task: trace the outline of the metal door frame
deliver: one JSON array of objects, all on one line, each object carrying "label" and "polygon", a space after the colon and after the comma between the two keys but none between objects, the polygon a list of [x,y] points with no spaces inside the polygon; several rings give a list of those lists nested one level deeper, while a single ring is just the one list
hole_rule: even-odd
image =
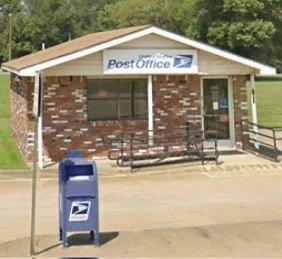
[{"label": "metal door frame", "polygon": [[[234,150],[235,148],[235,131],[234,114],[233,93],[233,86],[232,77],[230,76],[223,76],[220,75],[216,76],[201,76],[200,82],[201,94],[201,115],[202,119],[201,122],[202,126],[202,130],[204,130],[204,97],[203,80],[206,79],[227,79],[228,81],[228,101],[229,105],[228,109],[229,121],[229,130],[230,138],[227,140],[218,140],[218,149],[221,150]],[[207,147],[211,146],[211,142],[210,144],[209,141],[204,141],[204,146]]]}]

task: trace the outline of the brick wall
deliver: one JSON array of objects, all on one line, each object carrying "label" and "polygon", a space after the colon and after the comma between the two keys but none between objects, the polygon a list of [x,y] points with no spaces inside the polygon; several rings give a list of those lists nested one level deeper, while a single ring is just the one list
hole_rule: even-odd
[{"label": "brick wall", "polygon": [[[102,140],[102,136],[106,134],[114,135],[124,130],[138,130],[147,129],[148,125],[146,120],[101,121],[99,122],[93,122],[87,121],[86,100],[86,77],[74,76],[66,76],[62,77],[46,77],[44,82],[43,103],[43,130],[44,160],[59,161],[69,149],[79,148],[87,158],[91,158],[99,156],[106,156],[108,147]],[[169,76],[159,75],[153,77],[153,115],[154,129],[163,129],[173,127],[185,126],[186,121],[194,123],[200,130],[201,126],[201,107],[200,84],[200,77],[196,75],[176,76]],[[20,87],[16,86],[15,81],[12,76],[11,96],[12,108],[12,133],[26,160],[31,160],[32,156],[33,142],[33,118],[31,114],[32,106],[32,89],[34,83],[31,78],[21,78]],[[235,119],[236,141],[240,142],[240,119],[247,116],[246,76],[234,76],[233,79]]]},{"label": "brick wall", "polygon": [[30,78],[20,78],[13,74],[11,76],[11,87],[10,91],[11,109],[11,132],[12,136],[19,148],[25,160],[30,160],[31,158],[34,136],[33,131],[33,121],[32,117],[30,113],[32,105],[32,91],[33,83]]},{"label": "brick wall", "polygon": [[200,92],[200,81],[198,76],[193,75],[179,76],[175,76],[162,75],[158,76],[154,76],[153,95],[153,111],[154,129],[161,129],[185,126],[188,121],[192,123],[198,123],[200,120],[201,109]]},{"label": "brick wall", "polygon": [[235,139],[237,146],[241,146],[240,141],[241,143],[241,128],[240,123],[241,119],[248,119],[248,110],[247,95],[246,80],[247,80],[246,76],[242,75],[236,75],[238,76],[233,76],[233,93],[234,113],[235,134]]},{"label": "brick wall", "polygon": [[117,134],[123,130],[138,130],[147,129],[147,120],[132,120],[110,121],[105,121],[93,122],[87,121],[86,90],[86,77],[75,76],[73,77],[47,77],[44,86],[43,121],[43,136],[45,160],[50,159],[55,161],[61,159],[69,149],[79,148],[86,157],[90,158],[107,155],[108,146],[102,142],[102,136],[106,134]]}]

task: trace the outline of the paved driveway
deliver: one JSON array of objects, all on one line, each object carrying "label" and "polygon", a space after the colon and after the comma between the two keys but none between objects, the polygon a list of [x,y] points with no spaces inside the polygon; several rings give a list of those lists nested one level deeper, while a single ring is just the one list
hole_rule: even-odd
[{"label": "paved driveway", "polygon": [[[60,247],[57,240],[58,221],[57,188],[56,179],[43,179],[38,181],[37,239],[36,246],[40,256],[193,256],[282,256],[282,174],[276,174],[265,176],[259,174],[250,176],[238,177],[211,178],[207,175],[199,173],[179,173],[171,167],[171,174],[147,175],[135,175],[124,177],[100,177],[100,190],[101,226],[103,246],[96,248],[89,244],[88,235],[72,235],[70,239],[72,246],[66,249]],[[29,179],[0,180],[0,256],[28,256],[30,196],[31,183]]]}]

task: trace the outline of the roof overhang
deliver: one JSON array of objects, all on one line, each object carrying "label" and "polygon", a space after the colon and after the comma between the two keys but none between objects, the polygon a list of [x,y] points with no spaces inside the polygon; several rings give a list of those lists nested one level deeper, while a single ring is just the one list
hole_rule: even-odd
[{"label": "roof overhang", "polygon": [[6,66],[2,64],[2,69],[16,74],[22,76],[34,76],[39,71],[43,71],[49,68],[80,58],[87,56],[106,49],[111,48],[116,46],[138,38],[143,37],[150,34],[155,34],[177,42],[182,43],[191,47],[214,54],[227,59],[250,67],[258,71],[258,75],[276,75],[276,68],[269,66],[263,64],[229,52],[186,37],[152,26],[136,32],[134,32],[129,34],[85,49],[66,55],[57,57],[53,59],[21,69],[22,70],[16,70],[11,67]]}]

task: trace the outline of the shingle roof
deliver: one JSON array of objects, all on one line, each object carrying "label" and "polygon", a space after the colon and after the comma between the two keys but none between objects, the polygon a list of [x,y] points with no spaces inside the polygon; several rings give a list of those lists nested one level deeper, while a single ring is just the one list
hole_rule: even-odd
[{"label": "shingle roof", "polygon": [[147,28],[152,25],[144,25],[142,26],[138,26],[125,28],[109,31],[102,32],[92,33],[58,45],[24,56],[10,61],[2,64],[5,67],[16,70],[19,70],[57,58],[63,56],[97,45],[127,35]]}]

